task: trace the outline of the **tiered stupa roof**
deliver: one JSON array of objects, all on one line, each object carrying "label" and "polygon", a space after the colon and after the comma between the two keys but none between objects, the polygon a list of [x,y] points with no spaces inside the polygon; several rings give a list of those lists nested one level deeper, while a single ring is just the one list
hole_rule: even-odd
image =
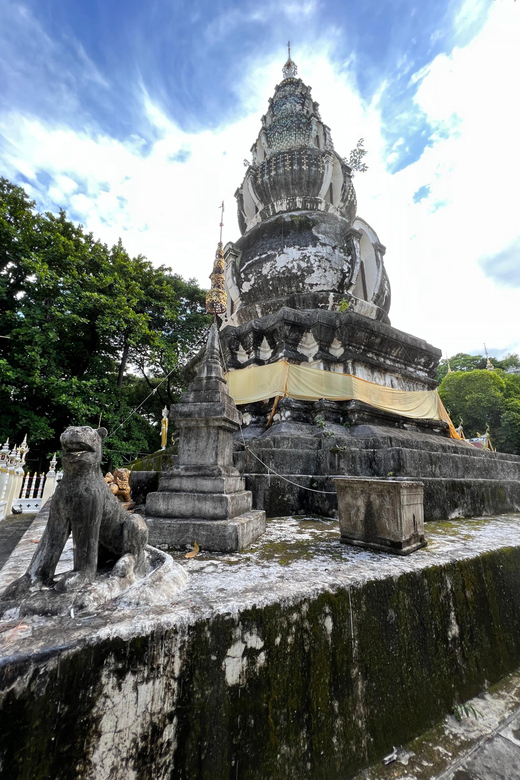
[{"label": "tiered stupa roof", "polygon": [[238,201],[240,226],[243,233],[259,222],[275,214],[295,210],[315,210],[336,213],[350,220],[355,216],[356,201],[349,168],[335,152],[329,128],[321,120],[318,103],[312,99],[310,87],[297,77],[297,68],[290,56],[283,69],[284,79],[276,87],[267,112],[262,118],[262,125],[258,138],[251,148],[252,162],[236,195]]},{"label": "tiered stupa roof", "polygon": [[335,150],[329,127],[322,121],[318,104],[311,95],[311,89],[297,76],[297,68],[290,55],[283,68],[283,79],[275,88],[257,138],[251,149],[252,160],[236,193],[241,239],[225,248],[228,301],[227,322],[233,324],[278,311],[283,306],[312,309],[325,307],[334,310],[347,298],[349,306],[369,317],[386,321],[390,303],[390,290],[383,262],[384,249],[372,228],[356,216],[356,199],[351,169]]}]

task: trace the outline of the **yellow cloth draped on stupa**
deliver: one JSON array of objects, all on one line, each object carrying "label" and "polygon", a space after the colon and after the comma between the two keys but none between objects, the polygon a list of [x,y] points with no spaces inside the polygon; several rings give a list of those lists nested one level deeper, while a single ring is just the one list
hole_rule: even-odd
[{"label": "yellow cloth draped on stupa", "polygon": [[371,382],[352,375],[321,370],[302,365],[294,365],[284,361],[262,366],[252,366],[226,373],[226,378],[231,396],[238,405],[266,400],[277,397],[290,397],[298,400],[315,401],[323,399],[335,401],[357,400],[384,411],[414,419],[424,419],[441,420],[449,424],[451,438],[460,439],[454,426],[436,391],[410,391],[394,389]]}]

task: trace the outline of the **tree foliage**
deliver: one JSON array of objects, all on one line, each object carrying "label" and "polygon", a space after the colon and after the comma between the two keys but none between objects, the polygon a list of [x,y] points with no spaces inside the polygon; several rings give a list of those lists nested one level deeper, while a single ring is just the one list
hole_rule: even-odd
[{"label": "tree foliage", "polygon": [[[499,451],[520,454],[520,373],[513,372],[520,364],[518,356],[509,356],[503,361],[495,361],[502,364],[506,367],[489,370],[478,368],[471,368],[471,362],[465,358],[485,360],[479,356],[458,355],[450,359],[451,373],[446,373],[439,386],[439,394],[455,425],[462,423],[466,437],[473,437],[489,429],[492,443]],[[456,358],[460,358],[459,364],[467,367],[454,371],[452,366],[457,365]]]},{"label": "tree foliage", "polygon": [[344,162],[351,168],[353,177],[355,172],[365,172],[369,169],[364,161],[367,151],[364,147],[364,138],[359,139],[355,148],[351,150],[348,157],[344,158]]},{"label": "tree foliage", "polygon": [[[105,449],[116,464],[127,454],[157,450],[161,406],[174,402],[182,388],[180,363],[200,339],[209,322],[204,309],[204,294],[193,280],[187,282],[164,267],[155,268],[142,256],[131,258],[120,242],[111,249],[67,219],[63,211],[58,215],[37,213],[24,190],[0,178],[0,335],[9,337],[0,339],[0,439],[20,440],[27,432],[31,450],[29,458],[42,460],[59,447],[59,435],[69,424],[102,424],[110,430]],[[156,391],[138,415],[133,415],[123,428],[117,427],[155,387]],[[167,373],[168,381],[156,388]]]},{"label": "tree foliage", "polygon": [[[458,353],[450,358],[441,360],[437,372],[437,381],[439,382],[448,374],[450,367],[452,371],[471,371],[479,369],[485,370],[487,365],[485,356],[479,355],[471,355],[464,353]],[[500,360],[493,357],[489,359],[494,368],[501,369],[505,371],[518,369],[520,372],[520,358],[516,354],[511,354]]]}]

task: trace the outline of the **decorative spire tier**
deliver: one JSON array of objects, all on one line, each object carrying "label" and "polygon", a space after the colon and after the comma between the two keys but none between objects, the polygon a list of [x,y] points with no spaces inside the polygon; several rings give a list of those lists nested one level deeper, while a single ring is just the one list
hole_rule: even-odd
[{"label": "decorative spire tier", "polygon": [[217,248],[212,272],[210,276],[211,284],[211,288],[206,295],[206,310],[209,314],[218,315],[223,315],[226,311],[226,304],[227,298],[225,288],[225,263],[222,240],[223,217],[224,209],[224,201],[221,206],[220,239]]},{"label": "decorative spire tier", "polygon": [[335,152],[329,128],[321,121],[318,104],[311,98],[311,89],[296,77],[297,67],[291,58],[289,46],[289,57],[283,69],[284,80],[276,87],[266,115],[262,119],[262,125],[258,138],[251,148],[252,162],[237,193],[240,228],[243,234],[261,221],[276,214],[298,210],[312,210],[336,213],[351,221],[355,215],[356,200],[351,178],[351,170]]},{"label": "decorative spire tier", "polygon": [[283,72],[284,78],[292,78],[296,77],[297,73],[297,68],[296,64],[292,61],[291,57],[290,46],[290,40],[288,43],[288,59],[286,63],[283,68]]},{"label": "decorative spire tier", "polygon": [[[282,306],[300,308],[337,307],[345,297],[352,296],[361,301],[357,310],[370,317],[386,321],[390,302],[390,290],[383,262],[384,249],[373,230],[356,216],[356,201],[351,169],[335,150],[329,128],[321,119],[318,103],[313,100],[310,87],[297,77],[297,65],[292,61],[289,43],[288,58],[283,68],[283,79],[276,87],[252,150],[252,160],[236,193],[239,224],[242,236],[235,244],[228,244],[224,251],[226,261],[227,321],[233,324],[277,311]],[[365,268],[363,254],[367,259]]]}]

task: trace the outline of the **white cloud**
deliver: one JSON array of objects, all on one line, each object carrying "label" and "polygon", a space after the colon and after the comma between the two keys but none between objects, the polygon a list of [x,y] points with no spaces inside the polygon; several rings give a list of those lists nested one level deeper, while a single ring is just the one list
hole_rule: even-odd
[{"label": "white cloud", "polygon": [[[520,67],[520,19],[513,5],[495,3],[491,10],[487,24],[469,46],[454,50],[452,57],[441,55],[432,63],[417,92],[416,100],[435,128],[455,131],[447,138],[438,137],[433,147],[425,150],[420,160],[392,178],[408,234],[414,236],[399,259],[398,278],[404,283],[398,285],[390,267],[399,319],[408,330],[415,321],[426,321],[423,334],[450,353],[463,348],[481,350],[484,341],[495,348],[520,349],[520,335],[516,314],[520,301],[518,290],[504,288],[485,277],[478,261],[485,256],[494,256],[519,236],[516,184],[520,176],[520,156],[517,138],[518,111],[514,97],[514,78]],[[422,183],[430,186],[429,196],[418,204],[409,203],[414,192]],[[389,226],[393,238],[400,228]],[[434,211],[434,205],[446,203]]]},{"label": "white cloud", "polygon": [[[388,85],[384,83],[370,105],[360,98],[348,60],[340,70],[331,66],[331,47],[339,31],[332,29],[311,48],[299,45],[296,58],[303,80],[311,86],[339,153],[346,156],[360,137],[364,137],[370,171],[355,178],[359,214],[371,223],[387,249],[387,266],[393,290],[392,324],[427,340],[449,353],[482,349],[484,340],[491,350],[520,350],[520,335],[517,324],[520,291],[502,287],[484,275],[480,261],[500,253],[518,238],[516,183],[520,178],[514,74],[519,73],[519,18],[515,4],[494,3],[485,26],[471,44],[440,56],[411,78],[420,84],[415,99],[436,131],[431,146],[426,148],[419,160],[398,173],[390,175],[379,101]],[[121,236],[128,250],[169,266],[186,278],[195,276],[206,287],[218,238],[219,204],[224,197],[226,204],[224,240],[235,240],[239,235],[233,194],[244,175],[243,161],[256,137],[267,102],[281,76],[282,57],[279,50],[241,73],[235,88],[242,104],[242,119],[214,130],[191,134],[183,131],[142,91],[142,107],[158,138],[151,146],[136,134],[125,143],[87,129],[81,133],[14,113],[1,117],[0,129],[8,143],[3,154],[8,177],[20,172],[32,182],[28,189],[45,208],[63,206],[105,242],[113,243]],[[419,203],[413,203],[414,192],[428,184],[430,194]],[[37,176],[45,171],[52,179],[50,187],[39,184]],[[181,150],[189,155],[184,163],[174,158]],[[309,15],[316,5],[307,3]]]},{"label": "white cloud", "polygon": [[453,27],[459,35],[462,33],[470,33],[475,27],[479,25],[486,15],[489,7],[489,0],[463,0],[457,12],[453,22]]},{"label": "white cloud", "polygon": [[274,0],[265,0],[261,3],[243,3],[242,7],[232,7],[212,19],[205,29],[205,38],[207,43],[214,44],[229,36],[237,28],[252,24],[270,24],[279,28],[287,23],[298,25],[309,20],[316,12],[319,6],[316,0],[291,0],[282,4]]}]

